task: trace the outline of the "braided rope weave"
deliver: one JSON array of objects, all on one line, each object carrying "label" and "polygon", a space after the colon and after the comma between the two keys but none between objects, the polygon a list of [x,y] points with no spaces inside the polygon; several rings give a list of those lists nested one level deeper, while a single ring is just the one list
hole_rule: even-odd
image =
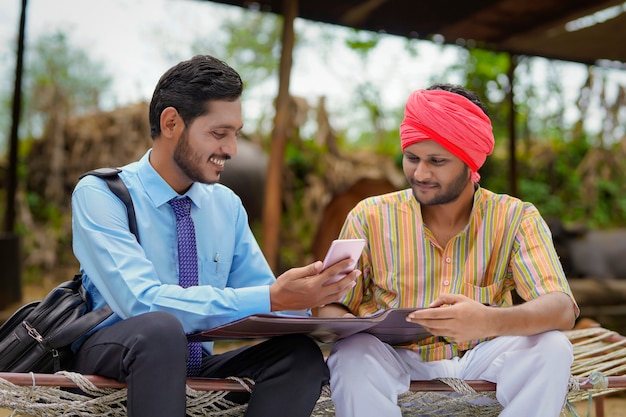
[{"label": "braided rope weave", "polygon": [[[126,417],[126,389],[99,388],[89,381],[83,375],[69,372],[61,372],[64,376],[72,380],[83,393],[72,392],[59,387],[19,386],[0,378],[0,407],[12,410],[14,416],[30,416],[45,417],[49,416],[72,417],[102,416],[111,417]],[[495,399],[495,392],[478,393],[462,381],[452,380],[444,381],[462,392],[456,393],[408,392],[400,396],[399,403],[403,411],[403,416],[418,416],[442,415],[475,416],[497,416],[503,408]],[[225,399],[226,391],[201,391],[187,387],[187,416],[207,416],[236,417],[243,416],[246,406],[235,404]],[[328,386],[325,386],[313,412],[311,417],[334,417],[334,409]],[[241,385],[253,387],[246,381],[240,381]]]},{"label": "braided rope weave", "polygon": [[[58,416],[87,416],[126,417],[126,389],[102,388],[95,385],[82,375],[69,372],[60,372],[67,378],[71,379],[81,390],[36,385],[34,380],[31,386],[16,385],[0,377],[0,408],[13,410],[12,416],[35,416],[39,417]],[[574,345],[574,362],[572,367],[566,411],[575,416],[571,403],[626,389],[607,387],[607,377],[626,375],[626,338],[601,327],[564,332]],[[502,408],[495,398],[495,391],[477,392],[463,380],[446,378],[439,380],[452,388],[454,392],[408,392],[400,396],[398,400],[403,416],[439,416],[444,415],[467,416],[498,416]],[[187,387],[187,415],[191,417],[198,416],[221,416],[228,417],[243,416],[246,406],[232,403],[224,398],[228,391],[212,391],[198,390]],[[316,417],[334,417],[334,411],[329,388],[325,386],[311,416]],[[238,382],[249,391],[253,389],[253,381],[231,378]]]}]

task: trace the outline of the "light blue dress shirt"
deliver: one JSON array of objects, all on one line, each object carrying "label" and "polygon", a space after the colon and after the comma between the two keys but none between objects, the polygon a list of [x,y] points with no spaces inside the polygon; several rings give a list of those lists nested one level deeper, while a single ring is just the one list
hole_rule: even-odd
[{"label": "light blue dress shirt", "polygon": [[[129,229],[126,207],[108,188],[103,180],[94,176],[86,176],[77,183],[72,196],[73,250],[80,264],[85,287],[92,298],[93,308],[109,305],[115,314],[100,326],[112,324],[122,319],[153,311],[166,311],[178,317],[187,333],[212,328],[253,314],[270,312],[269,286],[275,281],[275,277],[263,255],[249,227],[247,214],[238,196],[225,186],[218,184],[209,185],[196,183],[185,193],[193,202],[191,212],[195,227],[199,261],[199,286],[183,289],[178,283],[177,237],[175,215],[168,201],[178,195],[149,164],[149,150],[140,160],[123,167],[120,176],[129,189],[136,213],[140,245]],[[205,343],[204,347],[209,353],[212,349],[212,343]]]}]

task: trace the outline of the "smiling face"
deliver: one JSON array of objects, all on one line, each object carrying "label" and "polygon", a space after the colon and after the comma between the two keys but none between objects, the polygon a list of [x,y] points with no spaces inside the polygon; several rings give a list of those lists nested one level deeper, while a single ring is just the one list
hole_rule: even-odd
[{"label": "smiling face", "polygon": [[241,101],[238,99],[234,101],[226,101],[222,100],[210,101],[207,105],[207,113],[194,119],[182,132],[174,149],[173,156],[174,161],[181,173],[193,182],[209,184],[218,182],[227,160],[236,155],[238,135],[243,125],[242,118]]},{"label": "smiling face", "polygon": [[427,140],[410,145],[405,148],[403,154],[403,167],[404,173],[412,189],[416,200],[422,205],[428,206],[448,204],[456,201],[465,189],[472,184],[470,177],[470,172],[466,164],[433,140]]}]

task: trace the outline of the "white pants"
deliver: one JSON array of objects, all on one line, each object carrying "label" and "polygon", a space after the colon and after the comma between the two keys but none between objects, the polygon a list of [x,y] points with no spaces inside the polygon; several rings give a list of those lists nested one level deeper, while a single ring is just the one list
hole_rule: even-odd
[{"label": "white pants", "polygon": [[327,362],[330,370],[330,384],[337,417],[401,417],[401,412],[397,404],[398,395],[408,391],[411,380],[427,380],[446,377],[470,380],[486,380],[497,384],[496,397],[504,408],[500,416],[507,417],[559,417],[566,398],[571,365],[573,361],[573,348],[566,336],[557,330],[531,336],[506,336],[483,342],[460,358],[430,362],[423,362],[418,354],[406,349],[395,349],[368,334],[360,333],[337,342],[333,347]]}]

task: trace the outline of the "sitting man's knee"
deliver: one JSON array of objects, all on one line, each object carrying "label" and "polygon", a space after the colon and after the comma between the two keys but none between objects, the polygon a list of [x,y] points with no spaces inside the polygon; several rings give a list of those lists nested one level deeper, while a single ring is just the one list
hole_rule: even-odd
[{"label": "sitting man's knee", "polygon": [[559,331],[549,331],[539,335],[542,344],[547,347],[556,354],[573,354],[573,347],[570,341],[564,333]]},{"label": "sitting man's knee", "polygon": [[573,361],[573,347],[566,335],[559,331],[549,331],[535,336],[539,339],[538,343],[538,347],[541,352],[541,359],[552,366],[558,366],[564,369],[569,369]]},{"label": "sitting man's knee", "polygon": [[171,349],[179,348],[185,350],[187,349],[187,344],[186,335],[179,319],[167,312],[150,312],[138,317],[142,318],[141,323],[138,323],[136,336],[138,343],[144,342],[151,347],[159,346],[162,350],[167,347]]},{"label": "sitting man's knee", "polygon": [[364,358],[379,358],[381,349],[387,350],[384,344],[376,337],[365,333],[358,333],[335,343],[331,351],[328,361],[329,367],[343,366],[348,368],[365,366]]},{"label": "sitting man's knee", "polygon": [[322,364],[324,363],[324,358],[322,352],[317,343],[307,336],[297,334],[299,335],[287,335],[276,340],[280,340],[280,343],[287,347],[294,361],[299,363]]}]

